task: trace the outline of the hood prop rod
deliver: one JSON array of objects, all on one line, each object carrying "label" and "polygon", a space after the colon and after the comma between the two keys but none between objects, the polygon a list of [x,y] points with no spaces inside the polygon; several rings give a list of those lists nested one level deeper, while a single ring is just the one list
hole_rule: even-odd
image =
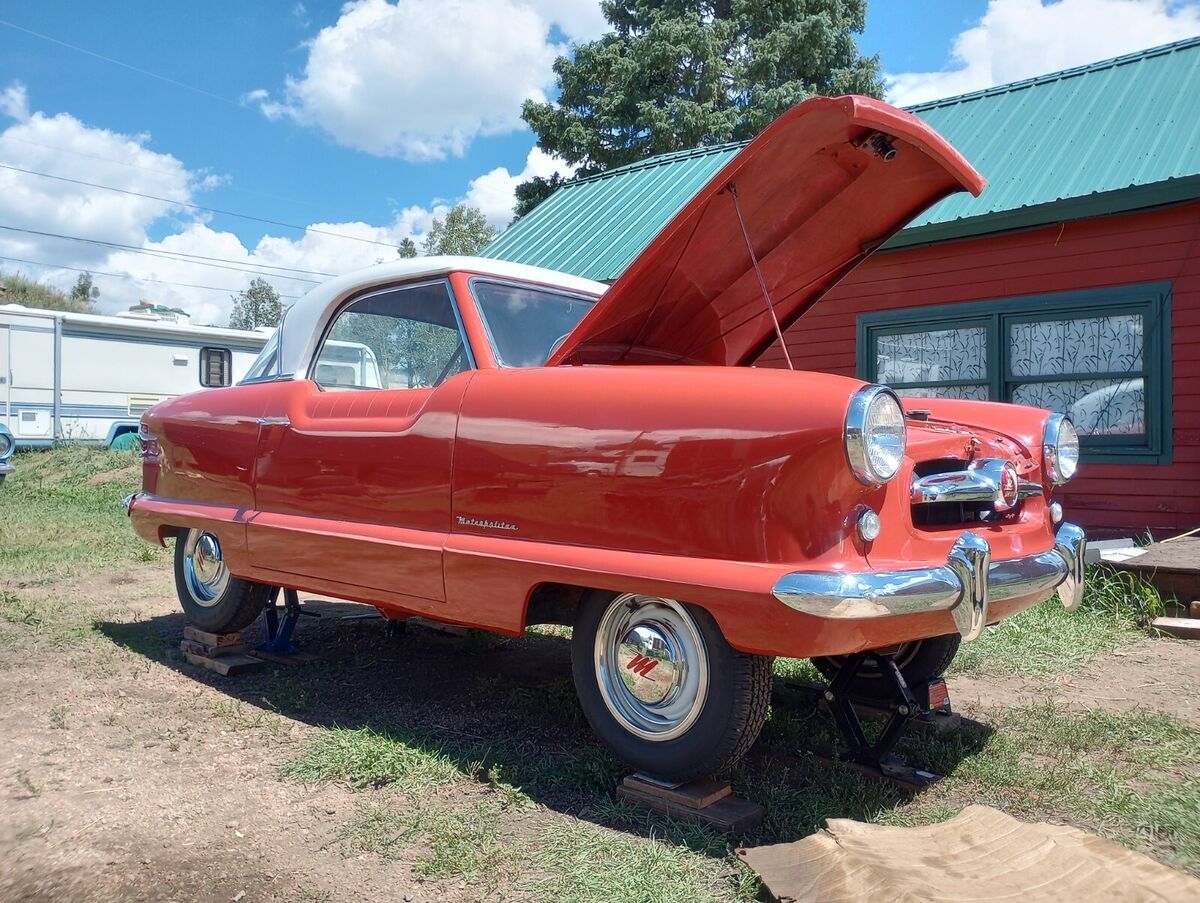
[{"label": "hood prop rod", "polygon": [[763,296],[765,300],[786,362],[789,370],[795,370],[765,279],[758,258],[752,245],[749,233],[743,215],[735,183],[731,182],[728,187],[732,197],[744,240],[757,276]]}]

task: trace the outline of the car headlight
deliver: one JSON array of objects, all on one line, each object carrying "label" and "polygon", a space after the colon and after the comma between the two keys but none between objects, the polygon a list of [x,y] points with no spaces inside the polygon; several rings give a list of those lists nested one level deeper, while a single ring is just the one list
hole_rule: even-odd
[{"label": "car headlight", "polygon": [[867,386],[855,393],[851,400],[845,426],[845,446],[851,467],[858,481],[870,485],[880,485],[892,479],[899,471],[906,450],[906,429],[903,411],[896,395],[888,388],[881,386]]},{"label": "car headlight", "polygon": [[1080,449],[1078,435],[1070,419],[1065,414],[1055,413],[1050,416],[1046,423],[1043,436],[1043,452],[1046,474],[1054,485],[1062,485],[1074,476],[1079,465]]},{"label": "car headlight", "polygon": [[10,435],[6,432],[0,432],[0,459],[5,458],[12,450],[14,442]]}]

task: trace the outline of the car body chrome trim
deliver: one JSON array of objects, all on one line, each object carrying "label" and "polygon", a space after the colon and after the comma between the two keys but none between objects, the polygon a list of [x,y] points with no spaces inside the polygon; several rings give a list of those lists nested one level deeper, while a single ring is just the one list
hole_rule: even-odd
[{"label": "car body chrome trim", "polygon": [[136,500],[140,495],[142,493],[132,493],[124,498],[121,504],[124,512],[127,516],[131,515],[132,508]]},{"label": "car body chrome trim", "polygon": [[0,476],[6,476],[15,473],[16,469],[13,465],[1,462],[0,463]]},{"label": "car body chrome trim", "polygon": [[779,579],[772,590],[775,598],[792,609],[821,618],[854,620],[901,616],[933,611],[952,611],[957,629],[967,641],[978,637],[987,623],[989,603],[1034,595],[1048,599],[1056,590],[1068,611],[1082,602],[1084,553],[1087,544],[1083,530],[1073,524],[1063,524],[1056,534],[1054,548],[1035,555],[992,562],[988,543],[977,534],[966,530],[955,543],[944,566],[897,571],[855,572],[792,572]]},{"label": "car body chrome trim", "polygon": [[[942,502],[994,502],[1000,490],[1000,477],[1002,469],[1010,463],[1000,458],[988,458],[974,461],[964,470],[945,472],[914,478],[911,488],[911,504],[932,504]],[[1044,490],[1041,484],[1028,480],[1018,480],[1018,498],[1023,499],[1042,495]]]}]

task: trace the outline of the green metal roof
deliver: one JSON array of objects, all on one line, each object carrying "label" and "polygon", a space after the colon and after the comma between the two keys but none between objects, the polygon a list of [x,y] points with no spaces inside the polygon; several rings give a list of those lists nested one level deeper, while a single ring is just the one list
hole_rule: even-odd
[{"label": "green metal roof", "polygon": [[[897,247],[1148,207],[1200,197],[1200,90],[1200,41],[1198,37],[1114,59],[908,108],[943,134],[990,182],[979,199],[963,193],[947,198],[916,219],[885,247]],[[483,250],[484,256],[543,266],[598,280],[614,280],[697,190],[744,145],[737,143],[667,154],[567,183]]]}]

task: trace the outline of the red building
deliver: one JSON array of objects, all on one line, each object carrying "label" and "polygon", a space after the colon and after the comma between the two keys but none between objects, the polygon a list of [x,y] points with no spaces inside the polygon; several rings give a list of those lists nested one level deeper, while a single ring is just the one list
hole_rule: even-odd
[{"label": "red building", "polygon": [[[832,290],[786,332],[794,365],[886,383],[907,396],[936,395],[1020,402],[1071,413],[1083,440],[1083,467],[1061,496],[1071,518],[1098,535],[1149,531],[1160,537],[1200,526],[1200,90],[1200,38],[1088,66],[911,108],[957,146],[990,182],[981,197],[953,196],[922,215]],[[729,145],[659,157],[568,184],[498,239],[487,254],[566,270],[593,278],[613,280],[704,181],[739,150]],[[758,363],[782,367],[783,355],[773,346]]]}]

